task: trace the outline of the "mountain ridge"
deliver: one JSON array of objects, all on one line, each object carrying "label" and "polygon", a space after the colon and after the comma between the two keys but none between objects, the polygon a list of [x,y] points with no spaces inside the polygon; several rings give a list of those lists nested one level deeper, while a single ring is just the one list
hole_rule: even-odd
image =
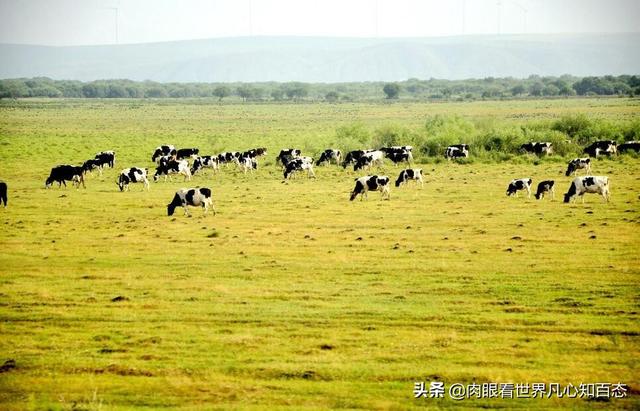
[{"label": "mountain ridge", "polygon": [[149,80],[161,82],[235,82],[296,81],[326,83],[369,81],[399,81],[411,78],[439,78],[452,80],[491,77],[510,77],[523,78],[532,74],[556,76],[566,74],[579,76],[633,74],[640,73],[640,55],[636,52],[640,40],[640,33],[616,34],[563,34],[462,36],[421,38],[417,37],[399,38],[291,37],[236,37],[153,43],[87,46],[49,46],[0,44],[0,78],[48,77],[58,79],[89,81],[101,79],[129,79],[138,81]]}]

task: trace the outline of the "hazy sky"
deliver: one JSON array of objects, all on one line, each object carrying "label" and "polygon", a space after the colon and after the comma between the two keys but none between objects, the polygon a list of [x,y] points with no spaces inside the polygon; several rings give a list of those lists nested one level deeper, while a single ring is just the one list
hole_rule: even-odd
[{"label": "hazy sky", "polygon": [[0,0],[0,13],[3,17],[0,26],[0,43],[55,45],[81,45],[148,42],[220,37],[282,35],[309,36],[384,37],[443,36],[467,34],[538,33],[640,32],[640,0],[168,0]]}]

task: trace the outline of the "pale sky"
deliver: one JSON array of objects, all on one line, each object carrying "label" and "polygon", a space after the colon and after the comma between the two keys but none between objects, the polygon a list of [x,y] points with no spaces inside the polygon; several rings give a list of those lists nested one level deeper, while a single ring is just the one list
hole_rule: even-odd
[{"label": "pale sky", "polygon": [[44,0],[0,0],[0,43],[34,44],[54,46],[139,43],[207,38],[249,36],[322,36],[345,37],[423,37],[480,34],[535,33],[612,33],[640,31],[640,0],[315,0]]}]

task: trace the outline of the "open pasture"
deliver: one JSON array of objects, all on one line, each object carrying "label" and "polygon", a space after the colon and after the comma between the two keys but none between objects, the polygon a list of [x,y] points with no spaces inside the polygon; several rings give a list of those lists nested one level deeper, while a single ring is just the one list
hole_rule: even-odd
[{"label": "open pasture", "polygon": [[[0,210],[0,364],[12,358],[17,366],[0,374],[0,409],[419,409],[424,407],[591,408],[637,409],[640,405],[640,268],[639,158],[629,156],[593,161],[593,174],[611,178],[612,202],[606,205],[597,195],[587,195],[585,205],[561,203],[571,178],[565,177],[566,159],[524,160],[490,164],[424,163],[425,187],[391,188],[391,201],[380,201],[380,192],[369,193],[368,201],[347,201],[357,173],[334,166],[316,168],[316,180],[301,175],[285,184],[273,160],[281,147],[298,147],[307,155],[317,155],[313,150],[341,145],[334,135],[337,126],[358,122],[372,128],[389,123],[419,128],[428,114],[456,114],[480,121],[513,124],[556,118],[565,113],[581,113],[614,121],[630,121],[640,114],[637,100],[612,99],[458,103],[454,104],[226,105],[194,101],[84,101],[62,100],[3,102],[0,106],[0,178],[9,184],[9,207]],[[191,182],[152,182],[148,193],[137,183],[122,194],[115,183],[117,172],[128,166],[154,167],[150,160],[153,149],[163,143],[200,148],[201,155],[264,146],[270,151],[254,175],[236,173],[232,168],[196,175]],[[576,398],[488,399],[413,399],[415,381],[454,383],[626,383],[629,387],[628,398],[597,401]],[[116,168],[86,178],[87,189],[43,189],[51,166],[64,163],[79,164],[101,150],[116,150]],[[180,208],[169,218],[165,208],[179,187],[210,186],[218,215],[203,216],[197,208],[186,218]],[[556,201],[505,197],[508,181],[524,177],[556,180]],[[387,163],[383,170],[394,182],[400,169]]]}]

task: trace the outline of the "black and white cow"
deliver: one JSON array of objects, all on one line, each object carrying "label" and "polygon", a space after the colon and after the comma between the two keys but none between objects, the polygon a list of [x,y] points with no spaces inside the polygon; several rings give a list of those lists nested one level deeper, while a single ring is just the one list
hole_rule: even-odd
[{"label": "black and white cow", "polygon": [[360,195],[361,202],[363,198],[368,198],[367,191],[380,191],[382,199],[390,199],[390,180],[388,176],[380,176],[374,175],[372,176],[365,176],[355,179],[356,183],[354,188],[350,196],[350,201],[352,201],[359,195]]},{"label": "black and white cow", "polygon": [[118,178],[117,184],[121,192],[122,191],[129,191],[129,184],[134,183],[143,183],[143,191],[145,187],[148,192],[150,188],[147,176],[149,170],[137,167],[130,167],[122,170]]},{"label": "black and white cow", "polygon": [[359,158],[354,166],[354,171],[357,171],[361,169],[370,169],[374,165],[379,167],[383,165],[383,160],[385,156],[384,152],[380,150],[376,150],[364,154]]},{"label": "black and white cow", "polygon": [[191,174],[187,160],[181,160],[177,161],[172,159],[167,162],[162,162],[156,169],[154,176],[154,181],[158,181],[159,177],[163,175],[165,176],[165,182],[168,176],[171,181],[171,174],[184,174],[184,180],[191,180]]},{"label": "black and white cow", "polygon": [[576,177],[572,182],[567,193],[564,196],[564,202],[567,203],[574,201],[577,196],[582,197],[582,201],[584,204],[584,193],[596,193],[602,195],[604,202],[608,202],[610,200],[609,181],[608,177],[600,176],[584,176],[582,177]]},{"label": "black and white cow", "polygon": [[236,160],[238,168],[245,174],[250,171],[253,175],[253,170],[257,169],[257,160],[253,157],[243,154]]},{"label": "black and white cow", "polygon": [[448,146],[445,150],[445,158],[448,160],[459,158],[467,158],[469,155],[468,144],[460,144],[456,145]]},{"label": "black and white cow", "polygon": [[53,182],[58,182],[59,187],[64,184],[66,188],[66,181],[72,181],[75,186],[78,187],[80,183],[86,188],[83,175],[83,170],[82,166],[63,165],[59,165],[51,169],[50,175],[47,179],[45,183],[45,187],[48,188],[52,185]]},{"label": "black and white cow", "polygon": [[383,147],[379,150],[384,153],[385,157],[391,161],[395,165],[402,162],[405,162],[410,165],[413,160],[412,149],[414,148],[411,146],[392,146],[390,147]]},{"label": "black and white cow", "polygon": [[264,148],[254,148],[246,151],[242,153],[241,157],[249,157],[254,159],[261,156],[266,155],[268,149]]},{"label": "black and white cow", "polygon": [[547,180],[540,182],[537,187],[537,190],[535,194],[535,198],[539,200],[543,198],[546,193],[550,193],[551,195],[551,200],[554,200],[555,196],[555,192],[554,188],[555,182],[552,180]]},{"label": "black and white cow", "polygon": [[3,181],[0,181],[0,204],[3,204],[3,207],[7,208],[6,207],[8,203],[8,188],[7,184]]},{"label": "black and white cow", "polygon": [[364,150],[355,150],[348,152],[342,164],[342,165],[345,170],[348,165],[357,163],[357,162],[364,154],[369,153],[374,151],[376,150],[371,149],[368,149]]},{"label": "black and white cow", "polygon": [[284,171],[284,179],[286,180],[290,178],[295,172],[306,170],[308,178],[315,178],[315,174],[313,168],[313,161],[308,161],[304,158],[296,158],[289,161],[286,165]]},{"label": "black and white cow", "polygon": [[395,165],[400,164],[398,163],[406,162],[407,164],[411,164],[413,160],[413,156],[411,150],[400,150],[396,151],[392,151],[385,154],[385,157],[391,161]]},{"label": "black and white cow", "polygon": [[190,215],[187,206],[204,207],[204,214],[207,214],[209,208],[212,210],[214,215],[216,214],[212,199],[212,193],[210,189],[205,187],[200,188],[196,187],[197,188],[183,188],[177,191],[171,203],[167,205],[168,216],[173,216],[176,207],[180,206],[184,207],[185,215]]},{"label": "black and white cow", "polygon": [[596,158],[600,155],[604,154],[609,156],[617,154],[617,144],[612,140],[606,140],[602,141],[597,141],[593,143],[584,149],[584,153],[588,154],[591,156]]},{"label": "black and white cow", "polygon": [[316,167],[324,163],[329,164],[333,161],[336,165],[339,164],[342,158],[342,152],[338,149],[325,149],[321,154],[319,159],[316,163]]},{"label": "black and white cow", "polygon": [[108,151],[101,151],[95,155],[94,160],[99,167],[100,165],[100,173],[101,169],[107,166],[113,168],[115,164],[115,159],[116,155],[115,151],[110,150]]},{"label": "black and white cow", "polygon": [[569,176],[573,174],[576,174],[578,169],[584,169],[586,174],[589,174],[591,171],[591,162],[590,158],[575,158],[569,162],[567,167],[566,176]]},{"label": "black and white cow", "polygon": [[199,149],[197,148],[181,148],[183,149],[178,149],[176,153],[176,158],[177,160],[181,160],[186,158],[193,157],[197,156],[199,153]]},{"label": "black and white cow", "polygon": [[620,153],[626,152],[627,151],[631,151],[640,152],[640,141],[627,141],[624,143],[620,144],[617,148]]},{"label": "black and white cow", "polygon": [[529,153],[539,155],[549,155],[553,153],[552,142],[530,142],[521,145],[520,150]]},{"label": "black and white cow", "polygon": [[532,178],[522,178],[520,179],[515,179],[510,182],[507,189],[506,195],[511,196],[515,194],[516,198],[518,196],[518,192],[522,190],[526,190],[528,194],[527,198],[530,198],[531,190]]},{"label": "black and white cow", "polygon": [[282,149],[279,154],[276,158],[276,164],[280,164],[284,166],[292,159],[297,157],[301,155],[301,150],[299,149],[290,148],[288,149]]},{"label": "black and white cow", "polygon": [[162,156],[170,155],[172,156],[177,154],[177,152],[174,145],[163,145],[156,148],[151,158],[151,161],[156,162],[157,159]]},{"label": "black and white cow", "polygon": [[82,166],[82,169],[84,174],[92,172],[94,170],[98,170],[100,176],[101,174],[102,176],[102,168],[103,168],[100,163],[96,160],[95,159],[92,159],[85,161]]},{"label": "black and white cow", "polygon": [[194,175],[201,169],[207,168],[211,168],[216,173],[219,169],[218,160],[217,156],[196,156],[190,170],[192,175]]},{"label": "black and white cow", "polygon": [[218,157],[218,164],[226,164],[227,166],[232,163],[235,163],[238,158],[240,157],[241,153],[236,151],[232,151],[234,152],[225,152],[218,154],[217,159]]},{"label": "black and white cow", "polygon": [[407,185],[410,180],[416,181],[416,185],[419,183],[422,189],[424,184],[423,180],[422,169],[419,168],[415,169],[406,169],[401,171],[395,183],[395,186],[398,187],[403,184]]}]

